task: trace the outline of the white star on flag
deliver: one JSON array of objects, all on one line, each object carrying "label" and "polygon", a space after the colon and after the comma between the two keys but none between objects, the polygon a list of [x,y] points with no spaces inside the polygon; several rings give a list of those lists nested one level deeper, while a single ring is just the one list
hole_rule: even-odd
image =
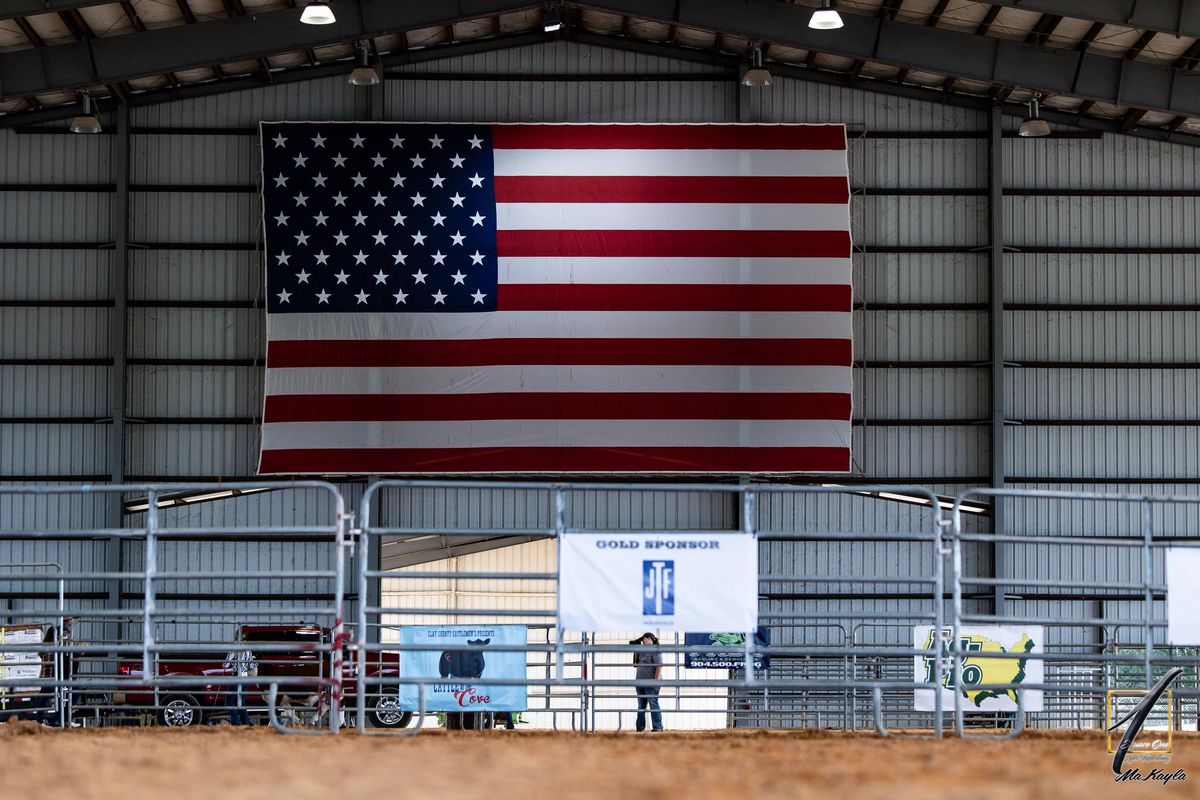
[{"label": "white star on flag", "polygon": [[352,216],[354,220],[356,226],[360,225],[364,225],[367,218],[366,215],[360,212]]},{"label": "white star on flag", "polygon": [[433,294],[433,297],[435,304],[444,304],[445,299],[446,295],[439,290]]},{"label": "white star on flag", "polygon": [[393,295],[397,303],[406,303],[407,294],[402,291],[398,291],[397,293]]},{"label": "white star on flag", "polygon": [[334,276],[337,280],[338,284],[346,283],[349,277],[349,275],[343,271],[341,271]]},{"label": "white star on flag", "polygon": [[400,212],[396,212],[396,213],[392,218],[394,225],[399,226],[404,226],[406,219],[406,215]]},{"label": "white star on flag", "polygon": [[382,195],[383,194],[377,192],[372,198],[376,206],[382,206],[386,204],[386,196]]},{"label": "white star on flag", "polygon": [[317,265],[326,265],[329,258],[329,256],[325,254],[323,250],[314,255]]},{"label": "white star on flag", "polygon": [[472,149],[480,149],[482,141],[477,135],[473,135],[468,141],[471,145]]},{"label": "white star on flag", "polygon": [[481,304],[484,302],[486,295],[482,291],[477,291],[471,295],[471,296],[476,304]]},{"label": "white star on flag", "polygon": [[453,168],[461,168],[463,163],[465,160],[464,158],[457,154],[450,159]]},{"label": "white star on flag", "polygon": [[470,256],[472,260],[472,265],[481,265],[484,259],[484,255],[477,250]]},{"label": "white star on flag", "polygon": [[477,212],[469,218],[473,220],[473,226],[482,226],[484,221],[487,218]]},{"label": "white star on flag", "polygon": [[418,194],[412,196],[411,199],[414,205],[419,205],[423,206],[425,198],[424,196],[418,193]]},{"label": "white star on flag", "polygon": [[346,245],[347,243],[348,235],[340,232],[334,236],[335,241],[335,245]]},{"label": "white star on flag", "polygon": [[324,188],[324,185],[327,180],[327,178],[320,173],[319,173],[313,177],[314,185],[318,187]]},{"label": "white star on flag", "polygon": [[333,158],[334,166],[339,167],[344,167],[346,162],[347,158],[339,154]]},{"label": "white star on flag", "polygon": [[352,179],[356,188],[360,187],[365,188],[366,177],[360,173],[355,175]]},{"label": "white star on flag", "polygon": [[426,237],[422,232],[418,232],[412,235],[413,240],[414,244],[423,245]]},{"label": "white star on flag", "polygon": [[326,140],[323,136],[318,133],[312,140],[314,147],[323,148]]},{"label": "white star on flag", "polygon": [[289,218],[289,216],[284,214],[285,213],[281,212],[274,218],[278,225],[282,226],[286,225]]},{"label": "white star on flag", "polygon": [[456,192],[451,198],[450,198],[454,207],[462,207],[465,198]]},{"label": "white star on flag", "polygon": [[306,166],[307,157],[300,155],[296,155],[293,159],[297,167],[302,167]]},{"label": "white star on flag", "polygon": [[461,271],[457,271],[451,276],[455,284],[462,284],[466,276],[465,274],[461,273]]},{"label": "white star on flag", "polygon": [[330,296],[331,295],[323,290],[316,294],[319,303],[327,303]]},{"label": "white star on flag", "polygon": [[461,232],[457,232],[451,236],[453,246],[462,246],[466,237],[461,233]]},{"label": "white star on flag", "polygon": [[436,212],[431,218],[433,226],[442,226],[446,217],[440,214],[440,212]]},{"label": "white star on flag", "polygon": [[282,252],[276,255],[278,265],[288,265],[290,259],[290,255],[285,252]]},{"label": "white star on flag", "polygon": [[300,283],[307,283],[310,276],[310,273],[302,269],[299,273],[296,274],[297,280]]},{"label": "white star on flag", "polygon": [[356,133],[354,137],[351,138],[352,146],[356,148],[362,147],[364,141],[365,141],[364,137]]},{"label": "white star on flag", "polygon": [[386,283],[388,275],[384,273],[381,270],[373,276],[378,284]]},{"label": "white star on flag", "polygon": [[403,187],[405,180],[405,176],[398,173],[392,177],[393,188],[398,187]]},{"label": "white star on flag", "polygon": [[283,147],[286,142],[286,138],[282,134],[278,134],[272,141],[273,141],[276,147]]},{"label": "white star on flag", "polygon": [[414,282],[424,284],[427,276],[423,271],[419,270],[415,273],[413,273]]},{"label": "white star on flag", "polygon": [[396,134],[390,140],[393,147],[402,147],[403,145],[404,139],[397,134]]},{"label": "white star on flag", "polygon": [[393,255],[394,264],[404,264],[406,261],[407,255],[401,251],[397,251],[397,253]]},{"label": "white star on flag", "polygon": [[436,135],[430,139],[431,146],[434,148],[441,148],[443,139]]},{"label": "white star on flag", "polygon": [[291,293],[286,290],[282,290],[278,295],[280,302],[286,303],[290,302]]},{"label": "white star on flag", "polygon": [[359,304],[365,304],[368,299],[368,295],[363,289],[359,293],[355,295]]},{"label": "white star on flag", "polygon": [[339,192],[339,193],[333,196],[333,201],[336,206],[345,206],[345,203],[348,198]]},{"label": "white star on flag", "polygon": [[325,225],[329,217],[322,212],[318,212],[318,214],[314,218],[314,225],[321,226]]},{"label": "white star on flag", "polygon": [[287,184],[288,177],[282,174],[275,177],[276,187],[283,187]]},{"label": "white star on flag", "polygon": [[411,158],[410,160],[414,168],[419,168],[423,166],[424,162],[424,158],[418,155]]},{"label": "white star on flag", "polygon": [[385,161],[385,157],[381,154],[377,154],[371,159],[375,167],[383,167]]},{"label": "white star on flag", "polygon": [[445,179],[440,174],[436,174],[431,177],[431,182],[433,186],[438,188],[442,188]]},{"label": "white star on flag", "polygon": [[374,240],[376,245],[381,245],[385,244],[386,239],[388,235],[380,231],[373,235]]},{"label": "white star on flag", "polygon": [[471,183],[473,188],[481,188],[484,178],[477,173],[469,179]]},{"label": "white star on flag", "polygon": [[446,256],[442,254],[439,249],[432,257],[435,265],[444,265],[445,260]]},{"label": "white star on flag", "polygon": [[307,234],[303,232],[301,232],[295,236],[296,241],[298,245],[306,245],[309,238]]},{"label": "white star on flag", "polygon": [[354,255],[355,260],[357,265],[361,264],[365,264],[367,260],[367,255],[360,250],[359,252]]}]

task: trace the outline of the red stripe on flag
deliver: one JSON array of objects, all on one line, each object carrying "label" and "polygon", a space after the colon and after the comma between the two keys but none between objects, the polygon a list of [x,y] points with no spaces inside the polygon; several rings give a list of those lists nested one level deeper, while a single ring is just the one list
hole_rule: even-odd
[{"label": "red stripe on flag", "polygon": [[850,235],[845,231],[775,231],[637,230],[498,230],[497,235],[497,253],[502,257],[766,257],[850,258],[851,253]]},{"label": "red stripe on flag", "polygon": [[287,449],[263,451],[260,472],[278,474],[329,473],[538,472],[843,472],[850,469],[849,448],[823,447],[770,448],[671,448],[572,448],[354,449]]},{"label": "red stripe on flag", "polygon": [[852,341],[845,339],[486,339],[482,340],[327,340],[271,341],[268,345],[268,368],[479,366],[496,365],[731,365],[739,366],[808,365],[850,366]]},{"label": "red stripe on flag", "polygon": [[503,284],[498,288],[497,309],[501,311],[559,310],[566,311],[820,311],[849,312],[851,308],[851,287],[847,285],[734,285],[684,284],[660,285],[595,284]]},{"label": "red stripe on flag", "polygon": [[622,419],[801,420],[849,420],[851,411],[851,395],[840,393],[672,393],[636,392],[618,393],[504,393],[401,395],[276,395],[267,397],[264,422],[385,421],[448,421],[514,419]]},{"label": "red stripe on flag", "polygon": [[839,125],[565,125],[494,125],[492,129],[492,144],[495,149],[653,149],[842,150],[846,149],[845,128]]},{"label": "red stripe on flag", "polygon": [[846,177],[638,176],[496,176],[494,184],[495,200],[500,203],[654,203],[843,204],[849,202],[849,187]]}]

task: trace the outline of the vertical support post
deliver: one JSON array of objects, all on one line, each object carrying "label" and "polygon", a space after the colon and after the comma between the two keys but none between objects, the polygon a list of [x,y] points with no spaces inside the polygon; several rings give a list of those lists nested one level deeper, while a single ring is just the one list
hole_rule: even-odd
[{"label": "vertical support post", "polygon": [[943,738],[944,713],[942,689],[943,679],[943,665],[940,646],[944,625],[944,560],[945,556],[943,535],[944,521],[941,508],[935,504],[934,509],[934,534],[933,538],[934,556],[934,626],[935,634],[933,638],[934,648],[934,729],[935,738]]},{"label": "vertical support post", "polygon": [[1152,549],[1153,529],[1152,506],[1150,499],[1142,501],[1143,513],[1143,582],[1144,604],[1143,634],[1145,650],[1144,659],[1145,683],[1147,690],[1153,687],[1152,663],[1153,645],[1152,625],[1153,615],[1153,556]]},{"label": "vertical support post", "polygon": [[148,492],[147,522],[144,555],[144,571],[143,576],[144,586],[143,609],[143,680],[154,689],[154,702],[158,705],[157,673],[154,654],[156,605],[154,584],[157,568],[158,492],[151,488]]},{"label": "vertical support post", "polygon": [[371,502],[374,498],[373,485],[368,486],[361,505],[360,538],[358,544],[359,556],[356,560],[357,596],[358,594],[356,636],[357,649],[356,702],[356,728],[359,734],[365,733],[366,721],[366,695],[368,691],[367,658],[366,648],[371,641],[368,631],[367,598],[369,581],[367,577],[370,562],[367,556],[367,551],[371,537],[369,521],[371,517]]},{"label": "vertical support post", "polygon": [[[382,537],[373,537],[366,533],[372,526],[385,524],[379,517],[382,509],[367,505],[368,513],[374,508],[374,512],[370,517],[358,520],[359,529],[363,532],[358,543],[358,559],[364,561],[367,570],[378,572],[382,570]],[[367,579],[364,589],[365,593],[358,596],[358,604],[377,608],[382,606],[382,578]],[[380,615],[375,626],[369,626],[366,631],[366,641],[372,644],[378,644],[382,638],[382,616]],[[371,475],[367,478],[368,489],[379,482],[381,476]]]},{"label": "vertical support post", "polygon": [[562,647],[564,631],[561,621],[561,595],[562,591],[561,566],[563,539],[565,528],[566,504],[566,498],[564,490],[560,487],[554,487],[554,521],[558,554],[556,570],[557,571],[555,617],[556,636],[555,647],[555,681],[560,683],[563,679],[563,662],[564,658]]},{"label": "vertical support post", "polygon": [[[127,309],[129,245],[130,126],[128,106],[123,103],[116,108],[116,132],[113,138],[112,167],[115,189],[112,201],[110,225],[114,240],[110,277],[110,292],[114,301],[110,321],[110,337],[109,348],[114,362],[110,378],[110,405],[111,425],[108,451],[111,481],[115,484],[124,483],[126,395]],[[123,498],[121,492],[108,492],[107,497],[107,528],[118,529],[124,527]],[[120,572],[122,540],[110,535],[105,544],[105,570],[111,573]],[[120,607],[120,580],[111,578],[106,581],[106,609],[113,610]],[[105,625],[104,638],[110,642],[119,639],[120,620],[115,619]]]},{"label": "vertical support post", "polygon": [[331,639],[333,647],[332,660],[332,685],[330,709],[330,729],[332,734],[337,734],[341,727],[341,719],[343,707],[344,655],[346,642],[344,615],[346,526],[349,518],[346,512],[344,499],[340,492],[336,495],[335,569],[334,606],[336,615]]},{"label": "vertical support post", "polygon": [[[755,532],[756,502],[756,493],[748,487],[743,487],[740,491],[742,501],[741,506],[741,527],[743,534],[753,537]],[[757,631],[757,626],[753,630],[746,632],[744,640],[744,682],[748,687],[756,682],[753,656],[754,638]],[[756,592],[758,587],[756,580]],[[746,697],[749,698],[749,690]]]},{"label": "vertical support post", "polygon": [[[989,318],[991,405],[990,439],[991,447],[990,486],[997,489],[1004,488],[1006,455],[1005,436],[1006,385],[1004,362],[1004,254],[1003,241],[1004,221],[1003,214],[1002,113],[997,105],[990,110],[988,162],[989,266],[990,287],[989,296]],[[993,546],[993,577],[1006,577],[1008,545],[996,542]],[[992,503],[993,534],[1007,533],[1003,499],[995,496]],[[994,587],[994,614],[999,615],[1006,613],[1005,586],[998,583]]]},{"label": "vertical support post", "polygon": [[[963,724],[962,693],[958,690],[962,683],[962,663],[959,651],[959,642],[962,612],[962,569],[961,538],[958,534],[961,530],[961,513],[957,505],[953,511],[953,521],[955,534],[952,540],[952,629],[948,650],[952,657],[955,733],[960,738],[964,735]],[[941,631],[938,631],[935,641],[936,654],[940,660],[942,650]],[[938,686],[939,694],[942,688]]]}]

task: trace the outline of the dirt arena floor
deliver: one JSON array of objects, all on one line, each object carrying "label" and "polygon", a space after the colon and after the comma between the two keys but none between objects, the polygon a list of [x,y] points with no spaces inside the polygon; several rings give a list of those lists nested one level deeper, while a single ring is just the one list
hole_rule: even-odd
[{"label": "dirt arena floor", "polygon": [[0,726],[0,797],[117,800],[220,798],[284,800],[393,797],[484,800],[495,796],[533,800],[743,798],[885,798],[889,800],[1059,798],[1200,797],[1200,737],[1179,739],[1170,765],[1130,764],[1143,769],[1186,770],[1188,780],[1171,784],[1115,782],[1102,736],[1029,734],[1016,741],[925,741],[910,737],[883,739],[868,735],[749,732],[586,735],[532,732],[449,733],[431,730],[411,739],[364,738],[350,733],[336,737],[284,737],[266,729],[207,728],[190,731],[119,729],[96,732],[47,730],[26,722]]}]

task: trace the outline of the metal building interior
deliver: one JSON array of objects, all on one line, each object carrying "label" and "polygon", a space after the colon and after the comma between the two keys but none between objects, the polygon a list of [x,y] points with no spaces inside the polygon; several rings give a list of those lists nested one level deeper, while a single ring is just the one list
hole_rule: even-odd
[{"label": "metal building interior", "polygon": [[[140,542],[85,532],[145,527],[145,494],[4,494],[30,484],[254,483],[265,351],[257,136],[262,120],[702,122],[844,122],[848,127],[853,216],[855,324],[853,474],[789,479],[790,483],[922,486],[946,498],[976,486],[1200,496],[1200,166],[1200,3],[1190,0],[839,0],[844,28],[811,30],[812,0],[592,0],[581,2],[335,0],[333,25],[302,25],[297,0],[10,0],[0,5],[0,507],[0,530],[78,530],[78,537],[0,539],[0,563],[54,562],[71,571],[120,572],[143,559]],[[326,524],[333,510],[317,493],[226,491],[166,498],[157,512],[165,522],[202,530],[160,546],[161,568],[326,569],[329,549],[299,534],[236,539],[222,531],[235,526],[303,527]],[[869,496],[776,497],[757,511],[763,530],[853,532],[853,541],[763,543],[762,573],[914,575],[926,550],[872,536],[921,528],[930,508]],[[545,492],[477,487],[384,489],[375,525],[480,528],[476,537],[394,536],[369,556],[383,569],[416,568],[450,558],[484,557],[505,568],[499,545],[535,546],[523,533],[553,524]],[[720,493],[594,488],[572,494],[578,524],[625,530],[737,528],[740,510]],[[1138,524],[1138,512],[1047,501],[994,502],[967,523],[973,531],[1120,532]],[[1131,581],[1141,576],[1140,554],[1106,554],[1065,575],[1033,545],[980,544],[967,550],[966,571],[975,577]],[[1049,617],[1135,618],[1142,594],[1118,588],[1092,596],[985,584],[964,600],[977,609],[1017,608]],[[320,581],[248,579],[162,587],[162,604],[316,603],[330,596]],[[846,619],[916,595],[847,584],[823,594],[766,590],[763,611],[810,609]],[[75,608],[120,611],[141,601],[140,586],[96,579],[67,588]],[[1156,511],[1155,533],[1189,538],[1200,528],[1195,505]],[[8,592],[7,611],[52,607],[54,594],[44,586]],[[227,619],[164,627],[162,637],[229,636]],[[1035,98],[1051,133],[1034,139],[1017,136]],[[756,51],[774,79],[767,88],[741,85]],[[103,127],[96,136],[70,132],[86,101]],[[383,79],[370,87],[347,86],[347,74],[364,62]],[[330,476],[353,506],[368,481]],[[1063,631],[1060,645],[1098,644],[1079,627]],[[825,633],[796,629],[794,643],[821,641]]]}]

